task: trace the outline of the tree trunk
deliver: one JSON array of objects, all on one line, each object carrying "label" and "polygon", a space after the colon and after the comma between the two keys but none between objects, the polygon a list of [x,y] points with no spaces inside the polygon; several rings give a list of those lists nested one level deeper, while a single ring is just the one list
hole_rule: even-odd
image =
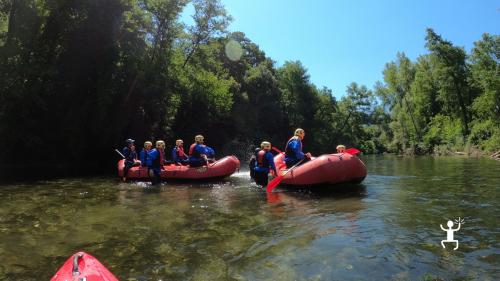
[{"label": "tree trunk", "polygon": [[16,0],[12,0],[12,2],[9,11],[8,28],[6,41],[5,45],[8,46],[12,43],[12,40],[14,36],[14,27],[16,19],[16,6],[17,1]]},{"label": "tree trunk", "polygon": [[417,141],[421,142],[421,136],[420,131],[417,127],[414,119],[412,110],[411,105],[407,100],[406,97],[404,98],[406,105],[407,105],[409,114],[412,121],[413,127],[414,125],[415,132],[417,135]]},{"label": "tree trunk", "polygon": [[458,85],[458,80],[455,74],[453,72],[452,75],[456,96],[457,94],[458,103],[461,110],[462,120],[462,124],[463,132],[462,132],[464,143],[469,133],[469,129],[468,124],[469,120],[467,112],[467,110],[462,93],[459,86]]}]

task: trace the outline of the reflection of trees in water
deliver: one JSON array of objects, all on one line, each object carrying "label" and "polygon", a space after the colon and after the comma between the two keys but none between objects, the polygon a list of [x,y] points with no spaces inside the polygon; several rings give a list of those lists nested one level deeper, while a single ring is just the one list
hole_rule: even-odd
[{"label": "reflection of trees in water", "polygon": [[243,253],[231,262],[231,271],[234,276],[243,276],[249,279],[289,280],[300,279],[311,274],[302,272],[296,266],[297,261],[303,262],[308,259],[307,264],[315,268],[316,273],[325,271],[326,265],[316,257],[310,255],[318,241],[325,238],[331,238],[339,234],[343,236],[349,235],[356,230],[359,212],[365,208],[362,200],[364,192],[364,187],[353,187],[356,191],[351,196],[336,189],[332,191],[312,191],[276,192],[266,195],[267,206],[265,206],[270,220],[264,225],[258,227],[262,229],[267,229],[266,236],[261,236],[260,240],[255,243]]},{"label": "reflection of trees in water", "polygon": [[[410,270],[410,279],[419,279],[421,272],[430,272],[451,278],[463,278],[469,274],[469,267],[461,267],[461,263],[476,264],[475,268],[488,268],[488,264],[482,263],[481,257],[490,256],[495,244],[494,235],[498,232],[495,228],[497,217],[491,215],[492,206],[497,206],[498,190],[491,187],[498,185],[500,167],[484,159],[471,159],[459,157],[426,157],[404,158],[385,156],[370,165],[369,160],[366,165],[379,173],[371,172],[365,183],[370,186],[377,200],[369,203],[369,207],[373,212],[373,218],[380,225],[371,232],[380,241],[374,241],[374,248],[384,252],[395,248],[399,253],[383,255],[392,262],[407,266],[414,266],[417,270]],[[447,234],[439,229],[439,224],[444,224],[447,220],[466,216],[466,225],[459,231],[460,249],[466,253],[453,253],[454,258],[446,258],[450,253],[444,252],[439,243]],[[421,260],[435,260],[434,264],[424,264]],[[488,275],[487,271],[477,271],[480,276],[484,277]],[[390,161],[388,168],[383,161]],[[387,169],[391,169],[392,173],[387,173]],[[467,225],[468,219],[473,221]],[[462,256],[457,261],[457,255]]]},{"label": "reflection of trees in water", "polygon": [[[137,272],[146,272],[147,278],[195,279],[201,276],[211,279],[222,279],[240,276],[261,278],[266,277],[253,271],[255,265],[260,272],[267,272],[267,263],[273,263],[276,268],[269,272],[266,278],[282,279],[288,277],[300,276],[291,265],[297,257],[296,252],[309,249],[314,241],[330,235],[335,235],[335,226],[321,223],[321,215],[337,216],[339,220],[354,222],[357,216],[356,212],[364,208],[359,193],[351,196],[343,192],[330,192],[329,195],[297,192],[277,193],[280,201],[275,204],[268,204],[266,200],[262,200],[265,195],[260,189],[244,188],[235,189],[227,186],[210,186],[192,186],[188,188],[166,186],[156,194],[149,191],[133,190],[120,191],[123,204],[138,207],[140,221],[133,222],[143,228],[142,238],[138,239],[125,232],[122,239],[134,245],[137,250],[136,257],[129,257],[126,266],[119,262],[117,272],[122,271],[121,277],[129,277],[140,278],[139,274],[130,271],[132,267]],[[349,225],[354,223],[348,223],[337,227],[344,234],[349,233]],[[151,265],[152,260],[162,261]]]},{"label": "reflection of trees in water", "polygon": [[318,211],[326,212],[354,212],[364,208],[363,204],[361,200],[366,194],[366,189],[364,185],[360,185],[342,184],[344,185],[314,187],[307,189],[299,189],[289,190],[285,192],[275,192],[266,194],[268,203],[276,205],[273,213],[278,215],[283,212],[286,208],[278,208],[281,207],[289,207],[288,209],[294,212],[306,212],[303,214],[308,214],[311,212],[317,212],[319,206],[321,209]]},{"label": "reflection of trees in water", "polygon": [[[342,218],[347,224],[340,228],[344,233],[349,234],[353,232],[357,226],[355,222],[358,220],[359,216],[358,212],[366,208],[361,199],[365,196],[365,187],[361,185],[342,185],[334,187],[322,187],[315,190],[311,189],[294,192],[276,192],[267,194],[267,203],[274,205],[270,212],[275,216],[279,217],[290,216],[309,216],[313,217],[318,216],[331,215]],[[330,227],[317,227],[317,237],[323,237],[332,234],[339,230],[339,226],[332,226]]]}]

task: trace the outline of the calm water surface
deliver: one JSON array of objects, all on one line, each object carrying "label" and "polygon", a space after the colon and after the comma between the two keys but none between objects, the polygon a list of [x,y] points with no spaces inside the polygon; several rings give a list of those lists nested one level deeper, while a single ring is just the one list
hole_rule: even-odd
[{"label": "calm water surface", "polygon": [[[500,162],[486,159],[374,156],[363,158],[368,168],[368,176],[361,185],[346,185],[319,191],[300,191],[280,190],[271,197],[250,182],[247,173],[241,172],[222,182],[207,184],[167,184],[155,189],[143,183],[120,183],[114,178],[65,179],[21,184],[4,184],[0,186],[0,280],[48,280],[72,253],[83,250],[93,254],[121,280],[435,280],[500,280]],[[458,217],[465,218],[465,223],[455,235],[460,243],[459,249],[453,252],[451,243],[444,250],[439,243],[447,236],[438,226]]]}]

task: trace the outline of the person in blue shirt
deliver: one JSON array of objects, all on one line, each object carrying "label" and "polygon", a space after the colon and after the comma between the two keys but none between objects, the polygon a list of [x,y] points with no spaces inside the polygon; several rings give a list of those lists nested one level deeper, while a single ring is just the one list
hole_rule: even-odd
[{"label": "person in blue shirt", "polygon": [[151,141],[147,141],[144,143],[144,147],[140,153],[141,166],[143,167],[147,167],[148,158],[148,154],[151,150],[152,146],[152,142]]},{"label": "person in blue shirt", "polygon": [[270,152],[271,148],[271,143],[264,140],[261,144],[261,149],[256,153],[255,164],[253,176],[254,179],[257,184],[263,186],[267,186],[268,182],[268,175],[270,171],[274,171],[274,175],[277,175],[277,171],[275,166],[273,154]]},{"label": "person in blue shirt", "polygon": [[134,140],[132,139],[128,139],[124,142],[126,142],[126,146],[122,149],[122,153],[125,158],[124,159],[124,171],[122,180],[125,181],[127,180],[127,176],[128,172],[133,166],[137,166],[139,164],[137,160],[137,154],[135,150]]},{"label": "person in blue shirt", "polygon": [[165,144],[162,140],[158,140],[156,143],[156,148],[151,150],[148,154],[148,158],[147,162],[148,168],[148,173],[151,179],[153,185],[155,185],[161,182],[161,170],[164,170],[164,154]]},{"label": "person in blue shirt", "polygon": [[173,162],[174,164],[179,166],[182,165],[187,165],[189,161],[188,156],[185,154],[183,146],[183,141],[182,139],[178,139],[177,141],[176,139],[176,144],[172,150],[172,156]]},{"label": "person in blue shirt", "polygon": [[312,154],[308,153],[304,154],[302,151],[302,141],[305,136],[305,131],[300,128],[296,129],[293,137],[289,139],[286,145],[285,152],[285,163],[287,168],[289,168],[296,164],[300,161],[302,161],[301,164],[302,164],[310,160]]},{"label": "person in blue shirt", "polygon": [[189,153],[189,163],[190,167],[199,167],[204,165],[208,163],[208,159],[206,150],[206,146],[202,143],[204,143],[204,138],[202,135],[199,135],[195,136],[195,143],[194,143],[190,146]]}]

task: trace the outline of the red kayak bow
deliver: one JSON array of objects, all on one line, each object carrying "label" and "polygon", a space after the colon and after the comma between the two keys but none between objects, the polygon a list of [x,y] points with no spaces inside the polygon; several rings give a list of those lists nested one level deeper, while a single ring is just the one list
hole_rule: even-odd
[{"label": "red kayak bow", "polygon": [[103,265],[94,257],[84,252],[78,252],[69,258],[63,265],[56,273],[52,278],[51,281],[79,281],[83,280],[88,281],[118,281],[118,279]]}]

